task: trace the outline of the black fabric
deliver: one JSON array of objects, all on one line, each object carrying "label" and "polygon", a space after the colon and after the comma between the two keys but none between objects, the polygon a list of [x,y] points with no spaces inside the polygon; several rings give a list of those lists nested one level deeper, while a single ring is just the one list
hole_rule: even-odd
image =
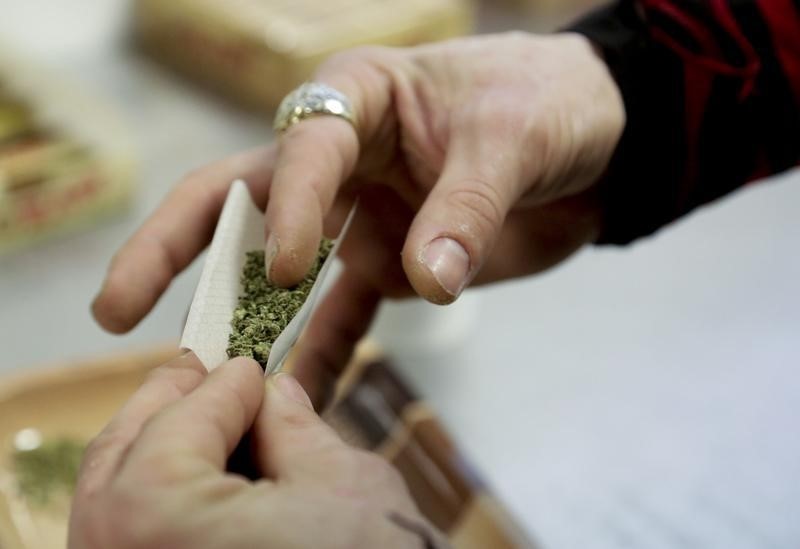
[{"label": "black fabric", "polygon": [[[800,160],[800,109],[774,48],[775,39],[755,0],[729,0],[727,5],[736,20],[736,31],[706,2],[687,0],[671,2],[669,16],[663,8],[640,12],[640,2],[625,0],[589,16],[569,29],[583,34],[600,47],[622,94],[627,114],[627,125],[607,173],[600,185],[604,202],[604,225],[599,243],[624,244],[648,234],[697,207],[729,193],[756,176],[779,172],[797,165]],[[681,45],[674,51],[653,36],[656,31]],[[690,26],[703,35],[702,40],[713,44],[707,51],[687,30]],[[687,107],[695,106],[695,127],[687,129]],[[705,85],[710,83],[710,95],[706,98]],[[695,82],[690,75],[697,75],[703,79]]]},{"label": "black fabric", "polygon": [[682,64],[674,54],[651,39],[648,29],[632,2],[624,2],[595,12],[568,29],[583,34],[601,48],[608,66],[620,89],[625,106],[627,121],[623,135],[600,186],[604,209],[603,229],[598,243],[626,244],[641,236],[650,234],[674,218],[679,191],[677,183],[685,172],[685,144]]},{"label": "black fabric", "polygon": [[770,171],[776,172],[785,170],[795,165],[800,159],[800,111],[796,106],[796,99],[773,48],[773,37],[762,17],[756,4],[751,1],[731,1],[731,8],[738,23],[753,46],[760,60],[761,65],[754,92],[747,107],[752,111],[752,135],[763,144],[763,151],[768,160]]},{"label": "black fabric", "polygon": [[[722,56],[731,64],[736,66],[740,66],[745,64],[747,60],[744,52],[734,38],[718,24],[710,9],[708,0],[683,0],[674,3],[680,6],[682,12],[687,14],[690,18],[700,24],[701,27],[709,33],[717,47],[721,49]],[[656,23],[669,33],[669,29],[662,26],[662,21]],[[680,40],[681,45],[686,42]],[[752,3],[752,0],[747,1]]]}]

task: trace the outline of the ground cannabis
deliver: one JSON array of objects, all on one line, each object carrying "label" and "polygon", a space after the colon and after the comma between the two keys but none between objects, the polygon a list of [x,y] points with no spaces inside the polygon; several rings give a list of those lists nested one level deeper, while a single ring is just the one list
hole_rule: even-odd
[{"label": "ground cannabis", "polygon": [[80,463],[86,447],[83,443],[67,438],[60,438],[51,440],[45,440],[39,447],[29,450],[16,450],[13,455],[13,465],[19,491],[21,495],[33,503],[43,505],[48,503],[54,495],[59,493],[71,496],[77,479]]},{"label": "ground cannabis", "polygon": [[232,331],[229,337],[227,353],[230,358],[244,356],[253,358],[266,368],[267,360],[273,343],[303,305],[324,262],[331,250],[332,244],[331,240],[323,239],[314,264],[308,274],[298,285],[286,289],[277,287],[268,282],[266,276],[263,251],[252,251],[247,253],[241,279],[242,293],[239,297],[237,306],[233,313]]}]

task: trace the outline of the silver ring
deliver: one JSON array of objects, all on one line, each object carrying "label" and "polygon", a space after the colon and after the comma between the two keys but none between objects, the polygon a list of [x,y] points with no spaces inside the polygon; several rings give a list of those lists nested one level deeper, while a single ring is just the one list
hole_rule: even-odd
[{"label": "silver ring", "polygon": [[337,116],[346,120],[356,129],[355,114],[350,101],[343,93],[325,84],[311,82],[303,84],[287,95],[282,101],[276,113],[273,126],[276,131],[283,132],[293,125],[308,118],[323,115],[330,115]]}]

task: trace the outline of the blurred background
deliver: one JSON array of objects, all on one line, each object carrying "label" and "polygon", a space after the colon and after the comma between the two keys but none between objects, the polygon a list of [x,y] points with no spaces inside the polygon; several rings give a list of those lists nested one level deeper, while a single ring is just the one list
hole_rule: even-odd
[{"label": "blurred background", "polygon": [[[546,275],[467,292],[457,304],[444,309],[417,303],[386,307],[373,334],[405,378],[427,400],[459,445],[528,533],[544,547],[651,547],[790,548],[800,542],[800,298],[800,217],[800,174],[794,172],[743,190],[628,248],[590,248]],[[330,52],[360,43],[412,44],[472,32],[555,29],[591,6],[592,0],[521,0],[472,4],[459,0],[260,1],[162,0],[0,0],[0,376],[114,353],[143,350],[177,341],[203,262],[197,261],[177,279],[151,315],[128,336],[106,335],[91,319],[88,308],[112,255],[182,175],[217,158],[270,140],[271,108]],[[12,149],[2,143],[10,135],[25,135]]]}]

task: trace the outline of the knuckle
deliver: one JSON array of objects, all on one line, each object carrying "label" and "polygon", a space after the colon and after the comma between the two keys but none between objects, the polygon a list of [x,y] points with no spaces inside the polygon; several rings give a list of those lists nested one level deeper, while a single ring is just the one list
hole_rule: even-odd
[{"label": "knuckle", "polygon": [[310,133],[312,136],[315,132],[316,124],[294,124],[279,135],[279,157],[283,157],[288,153],[294,152],[306,154],[305,145]]},{"label": "knuckle", "polygon": [[552,165],[554,161],[553,155],[555,151],[553,145],[558,143],[557,150],[568,150],[569,132],[563,132],[563,126],[557,116],[544,119],[540,117],[529,122],[524,129],[524,150],[532,152],[522,160],[522,172],[528,175],[527,180],[536,181],[544,166]]},{"label": "knuckle", "polygon": [[[180,273],[182,260],[181,251],[173,248],[165,244],[160,233],[152,227],[142,227],[129,241],[125,248],[127,268],[130,272],[138,267],[131,259],[138,253],[146,253],[151,263],[147,275],[147,281],[152,284],[155,291],[160,292],[166,289],[175,274]],[[121,297],[130,295],[130,282],[124,279],[113,281],[120,285],[116,289]],[[112,283],[111,278],[108,283]]]},{"label": "knuckle", "polygon": [[291,429],[297,429],[301,430],[311,428],[315,426],[319,423],[319,418],[311,411],[305,408],[299,408],[280,412],[280,419],[285,425]]},{"label": "knuckle", "polygon": [[451,192],[448,197],[449,206],[467,216],[471,222],[476,224],[479,231],[483,234],[494,234],[500,230],[505,217],[502,198],[496,187],[486,180],[478,178],[473,178],[464,182],[460,188]]},{"label": "knuckle", "polygon": [[494,78],[490,76],[486,82],[477,82],[464,101],[470,107],[454,114],[452,123],[453,131],[466,136],[479,136],[482,143],[482,150],[495,155],[502,154],[504,163],[518,165],[522,156],[519,151],[528,150],[524,148],[526,139],[531,128],[536,128],[540,122],[537,115],[527,112],[522,115],[511,106],[517,103],[509,99],[507,91],[495,89]]},{"label": "knuckle", "polygon": [[168,524],[162,513],[155,510],[153,505],[145,504],[141,497],[136,496],[129,490],[112,487],[99,494],[90,501],[77,497],[73,504],[73,511],[70,527],[72,537],[81,540],[83,549],[105,549],[112,547],[119,549],[142,549],[152,547],[160,547]]},{"label": "knuckle", "polygon": [[356,468],[365,479],[369,479],[370,484],[375,484],[393,487],[406,486],[399,472],[384,458],[377,454],[362,450],[351,450],[354,463]]},{"label": "knuckle", "polygon": [[351,464],[354,472],[353,477],[358,486],[363,487],[371,494],[376,495],[384,502],[392,502],[399,505],[403,505],[409,501],[410,496],[406,482],[398,470],[388,461],[383,457],[375,453],[361,450],[351,450]]},{"label": "knuckle", "polygon": [[365,45],[352,48],[335,53],[330,56],[322,66],[322,71],[326,72],[329,70],[340,70],[357,67],[363,64],[368,64],[374,61],[375,59],[384,55],[392,49],[384,46]]},{"label": "knuckle", "polygon": [[148,501],[132,493],[131,489],[116,489],[111,491],[106,503],[106,508],[102,511],[101,516],[103,523],[99,530],[100,534],[107,542],[106,547],[122,547],[126,549],[143,549],[153,547],[162,547],[169,536],[171,521],[162,508],[154,502]]},{"label": "knuckle", "polygon": [[509,91],[496,88],[494,76],[490,76],[486,82],[481,82],[472,93],[469,102],[473,107],[472,112],[466,112],[461,116],[465,117],[459,120],[466,131],[474,131],[478,129],[482,134],[511,146],[517,145],[532,115],[521,116],[515,107],[516,101],[510,100]]},{"label": "knuckle", "polygon": [[551,142],[559,143],[565,133],[563,130],[570,124],[564,120],[562,116],[554,116],[545,118],[540,116],[532,119],[526,124],[524,132],[527,139],[526,146],[530,146],[532,151],[541,151],[547,148]]},{"label": "knuckle", "polygon": [[529,33],[516,29],[503,32],[502,37],[511,41],[519,43],[529,41],[531,37]]},{"label": "knuckle", "polygon": [[221,430],[226,430],[225,425],[232,420],[237,424],[244,422],[247,415],[247,410],[243,398],[242,391],[234,383],[222,381],[216,386],[214,392],[206,395],[206,407],[194,411],[200,424],[215,426]]},{"label": "knuckle", "polygon": [[[107,526],[109,522],[105,506],[88,506],[77,499],[72,503],[72,514],[70,520],[70,540],[80,539],[80,544],[76,545],[82,549],[102,549],[113,546],[120,547],[110,539]],[[71,542],[68,546],[72,549],[75,544]]]},{"label": "knuckle", "polygon": [[330,472],[332,478],[336,478],[338,483],[351,488],[356,488],[367,482],[368,476],[361,466],[359,451],[350,446],[339,441],[326,441],[313,450],[313,459],[317,468]]},{"label": "knuckle", "polygon": [[203,166],[205,167],[196,168],[186,173],[172,189],[169,198],[184,197],[182,198],[191,197],[203,208],[213,199],[212,186],[208,184],[210,174],[213,174],[213,166]]},{"label": "knuckle", "polygon": [[178,367],[172,363],[167,363],[150,371],[147,375],[143,385],[152,383],[166,386],[173,390],[177,396],[182,396],[189,393],[194,387],[200,384],[205,376],[204,373],[197,369],[184,367]]},{"label": "knuckle", "polygon": [[[309,187],[316,193],[330,195],[331,182],[338,182],[343,176],[344,163],[342,145],[327,129],[317,124],[296,124],[287,130],[281,137],[280,146],[281,164],[277,179],[278,185],[285,184],[287,189],[294,188],[299,183]],[[309,149],[313,149],[316,153],[310,158],[308,154]]]},{"label": "knuckle", "polygon": [[208,183],[216,178],[214,176],[223,172],[223,168],[227,166],[229,161],[223,160],[215,163],[191,170],[185,174],[172,190],[172,195],[185,198],[190,197],[198,205],[198,209],[204,212],[210,211],[214,209],[214,205],[219,199],[218,193],[223,192],[227,192],[227,187],[222,188]]},{"label": "knuckle", "polygon": [[189,471],[182,460],[169,459],[169,456],[165,456],[164,452],[157,449],[145,452],[141,455],[137,456],[135,464],[131,465],[126,473],[126,482],[131,486],[130,490],[139,491],[158,490],[164,486],[173,486],[186,480]]},{"label": "knuckle", "polygon": [[103,528],[107,521],[104,515],[108,507],[103,502],[104,492],[82,478],[76,487],[71,506],[70,528],[72,535],[79,538],[84,542],[82,546],[86,549],[102,549],[105,545],[102,541],[106,534]]},{"label": "knuckle", "polygon": [[119,427],[110,426],[90,441],[84,454],[83,465],[85,467],[101,459],[111,450],[115,448],[123,448],[134,435],[127,429]]}]

